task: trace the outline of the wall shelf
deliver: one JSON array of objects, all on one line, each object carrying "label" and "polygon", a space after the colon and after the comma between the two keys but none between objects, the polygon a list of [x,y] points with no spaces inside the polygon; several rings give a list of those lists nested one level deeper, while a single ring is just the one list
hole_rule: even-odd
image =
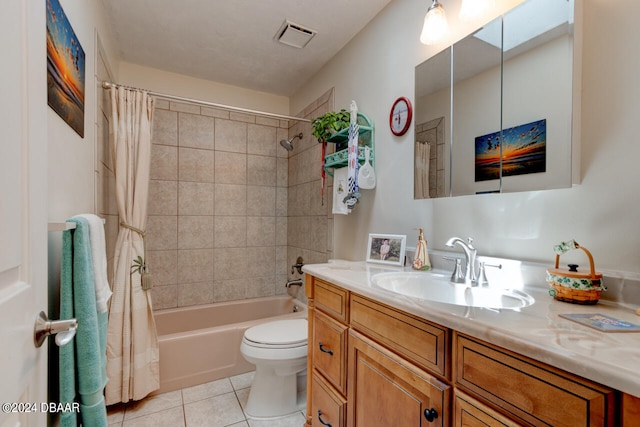
[{"label": "wall shelf", "polygon": [[[358,159],[360,165],[364,164],[365,158],[364,147],[368,145],[370,153],[369,157],[371,165],[375,167],[374,132],[374,124],[365,114],[358,113],[357,121],[359,126],[358,151]],[[331,176],[333,176],[333,170],[348,166],[348,147],[325,156],[324,170]],[[348,142],[348,136],[349,128],[340,131],[330,137],[327,142],[336,144],[337,146]]]}]

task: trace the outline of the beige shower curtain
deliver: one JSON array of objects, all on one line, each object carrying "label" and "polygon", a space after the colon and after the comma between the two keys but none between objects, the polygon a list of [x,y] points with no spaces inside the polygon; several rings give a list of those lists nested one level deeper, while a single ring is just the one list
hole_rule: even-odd
[{"label": "beige shower curtain", "polygon": [[143,234],[146,227],[151,143],[151,124],[153,113],[153,99],[145,92],[116,87],[110,89],[111,109],[110,134],[110,148],[116,183],[116,197],[120,224],[115,251],[114,264],[113,294],[110,305],[107,344],[107,375],[109,379],[106,388],[106,405],[140,399],[159,388],[159,355],[156,328],[152,310],[151,293],[142,288],[141,270],[139,260],[145,257]]},{"label": "beige shower curtain", "polygon": [[429,189],[430,159],[430,153],[431,147],[429,142],[416,141],[414,151],[414,199],[425,199],[430,198]]}]

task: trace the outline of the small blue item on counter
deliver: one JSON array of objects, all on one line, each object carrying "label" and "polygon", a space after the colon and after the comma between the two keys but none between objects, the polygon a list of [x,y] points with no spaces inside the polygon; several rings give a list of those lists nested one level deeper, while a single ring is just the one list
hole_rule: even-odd
[{"label": "small blue item on counter", "polygon": [[601,314],[595,313],[571,313],[567,314],[559,314],[559,316],[596,329],[603,332],[640,332],[640,325],[635,324]]}]

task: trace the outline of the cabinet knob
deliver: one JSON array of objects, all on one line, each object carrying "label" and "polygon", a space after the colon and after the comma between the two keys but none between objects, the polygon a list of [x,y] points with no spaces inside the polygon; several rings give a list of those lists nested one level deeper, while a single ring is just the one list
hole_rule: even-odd
[{"label": "cabinet knob", "polygon": [[437,411],[433,408],[429,409],[425,409],[424,414],[425,419],[429,422],[433,422],[438,416],[438,415]]},{"label": "cabinet knob", "polygon": [[321,415],[322,415],[321,410],[318,410],[318,414],[317,412],[319,422],[323,425],[328,427],[332,427],[332,424],[330,423],[328,423],[322,420]]},{"label": "cabinet knob", "polygon": [[323,347],[323,343],[321,342],[319,342],[319,348],[321,352],[328,353],[329,355],[333,355],[333,351],[332,350],[328,350]]}]

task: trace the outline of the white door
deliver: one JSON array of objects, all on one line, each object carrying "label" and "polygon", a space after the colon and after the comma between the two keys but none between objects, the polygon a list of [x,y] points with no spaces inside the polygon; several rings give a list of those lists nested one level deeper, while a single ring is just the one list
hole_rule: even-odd
[{"label": "white door", "polygon": [[[46,416],[41,405],[47,399],[47,346],[36,349],[33,340],[34,321],[39,310],[47,311],[47,114],[46,89],[46,20],[44,0],[3,0],[0,15],[0,56],[2,63],[0,70],[0,402],[0,427],[29,426],[46,426]],[[19,405],[19,402],[37,405]]]}]

